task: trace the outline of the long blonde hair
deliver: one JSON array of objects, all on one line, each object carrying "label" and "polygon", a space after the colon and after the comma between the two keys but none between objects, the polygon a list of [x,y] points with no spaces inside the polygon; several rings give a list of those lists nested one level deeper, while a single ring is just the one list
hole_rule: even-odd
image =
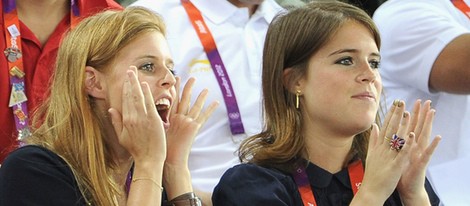
[{"label": "long blonde hair", "polygon": [[[306,154],[305,140],[301,132],[303,127],[308,125],[303,125],[301,111],[295,107],[296,103],[296,96],[290,89],[296,81],[306,75],[309,60],[338,30],[345,22],[353,20],[363,25],[370,30],[379,49],[380,47],[380,37],[377,29],[371,18],[362,10],[351,5],[337,1],[315,1],[301,7],[278,15],[269,26],[264,47],[262,80],[263,94],[263,112],[265,119],[265,125],[262,132],[246,139],[241,145],[239,151],[240,162],[250,162],[260,165],[274,167],[283,170],[292,170],[301,160],[302,154]],[[367,146],[370,133],[370,129],[357,135],[354,139],[348,158],[350,160],[355,156],[364,160],[367,154]],[[292,70],[283,82],[285,68],[291,68]],[[380,122],[377,114],[376,123]]]},{"label": "long blonde hair", "polygon": [[53,151],[65,160],[73,172],[81,192],[86,201],[94,205],[107,206],[116,204],[114,200],[119,191],[119,187],[112,177],[112,172],[116,169],[117,163],[113,161],[113,154],[104,138],[102,112],[95,107],[95,100],[87,94],[85,87],[85,67],[90,66],[102,72],[112,64],[116,55],[120,50],[142,34],[149,32],[159,32],[165,35],[165,28],[162,18],[147,9],[136,7],[129,7],[122,11],[105,11],[85,19],[64,37],[59,49],[51,90],[50,96],[34,115],[33,125],[40,125],[26,143],[43,146]]}]

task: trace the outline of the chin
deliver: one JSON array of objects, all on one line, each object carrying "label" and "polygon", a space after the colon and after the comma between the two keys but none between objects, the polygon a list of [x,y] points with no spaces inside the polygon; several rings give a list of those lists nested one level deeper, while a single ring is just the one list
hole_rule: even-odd
[{"label": "chin", "polygon": [[357,125],[355,128],[356,134],[362,133],[363,132],[371,128],[371,127],[374,122],[372,121],[367,123]]}]

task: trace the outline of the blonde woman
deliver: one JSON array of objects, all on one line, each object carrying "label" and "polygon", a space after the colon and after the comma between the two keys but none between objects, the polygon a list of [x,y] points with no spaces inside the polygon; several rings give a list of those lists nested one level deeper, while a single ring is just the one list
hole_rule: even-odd
[{"label": "blonde woman", "polygon": [[97,205],[101,206],[120,205],[159,205],[162,201],[162,191],[164,186],[168,198],[176,205],[189,202],[193,205],[201,204],[192,192],[190,176],[187,163],[190,148],[195,134],[218,104],[214,102],[203,110],[207,89],[201,93],[193,106],[188,105],[194,79],[189,80],[182,92],[182,97],[178,99],[179,80],[172,74],[173,63],[165,38],[165,27],[161,18],[148,10],[141,8],[129,8],[122,11],[107,11],[84,20],[65,37],[60,47],[50,97],[35,116],[35,130],[32,137],[27,140],[27,145],[11,153],[2,166],[0,172],[0,205]]}]

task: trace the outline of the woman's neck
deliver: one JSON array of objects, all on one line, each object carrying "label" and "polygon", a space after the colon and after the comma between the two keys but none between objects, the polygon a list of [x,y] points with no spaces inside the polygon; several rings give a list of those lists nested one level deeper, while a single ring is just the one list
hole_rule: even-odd
[{"label": "woman's neck", "polygon": [[115,196],[116,200],[115,200],[118,204],[119,205],[126,205],[127,199],[127,195],[125,191],[126,191],[127,183],[129,172],[132,166],[132,158],[127,159],[129,160],[121,159],[116,160],[118,165],[117,170],[114,171],[113,177],[116,182],[116,183],[120,185],[120,195]]},{"label": "woman's neck", "polygon": [[231,3],[237,7],[242,8],[244,7],[249,9],[249,15],[252,16],[255,12],[257,9],[259,5],[260,4],[250,3],[245,3],[241,1],[237,0],[227,0]]},{"label": "woman's neck", "polygon": [[43,46],[47,41],[61,20],[69,13],[70,9],[70,1],[66,0],[16,0],[16,5],[19,19],[34,33]]},{"label": "woman's neck", "polygon": [[105,136],[106,142],[108,145],[112,153],[114,160],[118,165],[118,167],[128,171],[129,170],[131,166],[133,161],[132,157],[128,151],[118,142],[118,138],[116,133],[114,127],[109,119],[111,117],[105,116],[104,116],[102,121],[104,134]]},{"label": "woman's neck", "polygon": [[70,0],[16,0],[16,6],[19,8],[36,8],[49,9],[51,10],[55,8],[64,4],[69,4]]},{"label": "woman's neck", "polygon": [[345,162],[350,150],[354,137],[343,137],[326,132],[325,132],[318,128],[312,127],[307,127],[303,133],[306,143],[307,148],[307,152],[306,156],[309,161],[326,170],[333,174],[338,172],[343,169]]}]

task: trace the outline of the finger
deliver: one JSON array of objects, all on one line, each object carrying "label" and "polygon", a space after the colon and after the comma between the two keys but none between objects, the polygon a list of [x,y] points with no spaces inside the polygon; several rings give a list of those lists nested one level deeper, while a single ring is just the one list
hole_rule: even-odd
[{"label": "finger", "polygon": [[410,122],[410,115],[408,111],[406,111],[403,113],[403,117],[400,123],[400,125],[396,134],[400,137],[405,139],[406,141],[407,137],[407,133]]},{"label": "finger", "polygon": [[132,96],[132,94],[130,82],[130,77],[129,74],[127,78],[124,82],[122,90],[122,111],[121,109],[122,120],[123,122],[127,122],[129,119],[129,114],[131,114],[134,112],[135,112],[131,102],[132,100],[131,94]]},{"label": "finger", "polygon": [[388,125],[396,107],[398,100],[395,100],[391,106],[388,112],[387,113],[383,123],[383,126],[380,132],[380,136],[382,137],[385,136],[385,132],[387,129]]},{"label": "finger", "polygon": [[422,125],[422,130],[419,137],[418,137],[417,141],[420,148],[425,148],[428,146],[431,133],[432,129],[432,125],[434,118],[435,114],[435,110],[433,109],[432,109],[426,113],[426,116]]},{"label": "finger", "polygon": [[392,117],[391,117],[386,130],[385,132],[384,141],[384,143],[388,144],[389,143],[385,138],[390,138],[395,134],[396,134],[400,124],[403,117],[403,114],[405,110],[405,105],[404,101],[399,100],[396,104],[396,108],[393,113]]},{"label": "finger", "polygon": [[154,99],[150,90],[150,88],[147,82],[142,82],[141,85],[142,90],[145,102],[145,108],[147,112],[147,115],[152,119],[158,119],[160,118],[156,118],[159,116],[156,108]]},{"label": "finger", "polygon": [[196,120],[196,121],[200,123],[201,125],[205,123],[215,110],[219,105],[219,103],[218,101],[214,101],[209,105],[201,115],[200,114]]},{"label": "finger", "polygon": [[208,95],[208,90],[206,89],[204,89],[199,95],[196,100],[194,104],[189,111],[188,116],[194,118],[192,119],[197,119],[197,118],[202,110],[205,102]]},{"label": "finger", "polygon": [[183,114],[187,114],[189,110],[190,100],[192,90],[195,80],[194,78],[190,78],[185,85],[182,92],[181,101],[179,102],[178,109],[177,113]]},{"label": "finger", "polygon": [[405,141],[405,142],[402,149],[398,151],[398,155],[396,156],[396,160],[401,162],[405,161],[409,161],[410,155],[411,150],[415,141],[415,135],[412,131],[408,136],[408,141]]},{"label": "finger", "polygon": [[435,137],[431,143],[422,154],[421,159],[422,157],[422,163],[425,163],[426,166],[428,164],[430,160],[432,155],[437,147],[442,138],[439,135]]},{"label": "finger", "polygon": [[140,83],[138,79],[136,71],[134,65],[130,67],[134,67],[134,68],[127,71],[127,75],[128,74],[131,87],[131,96],[133,105],[134,106],[130,105],[129,106],[133,107],[136,112],[136,113],[133,114],[146,114],[147,112],[145,108],[145,102],[144,97]]},{"label": "finger", "polygon": [[390,137],[385,137],[385,138],[389,143],[390,144],[386,146],[389,146],[391,151],[395,150],[397,151],[401,150],[404,145],[403,145],[407,140],[408,142],[407,132],[410,121],[410,117],[409,112],[405,111],[403,114],[403,117],[400,123],[400,125],[397,132]]},{"label": "finger", "polygon": [[431,107],[431,102],[430,100],[426,100],[424,104],[420,111],[419,116],[418,123],[417,121],[417,126],[415,128],[415,133],[417,134],[417,138],[419,138],[421,137],[420,133],[422,132],[424,122],[426,118],[427,114]]},{"label": "finger", "polygon": [[414,132],[417,134],[415,130],[418,122],[419,116],[421,105],[421,99],[419,99],[415,101],[411,115],[411,119],[409,128],[407,133]]},{"label": "finger", "polygon": [[176,114],[178,108],[180,96],[180,90],[181,78],[179,77],[175,77],[176,81],[175,86],[176,94],[173,101],[170,113],[170,115]]}]

